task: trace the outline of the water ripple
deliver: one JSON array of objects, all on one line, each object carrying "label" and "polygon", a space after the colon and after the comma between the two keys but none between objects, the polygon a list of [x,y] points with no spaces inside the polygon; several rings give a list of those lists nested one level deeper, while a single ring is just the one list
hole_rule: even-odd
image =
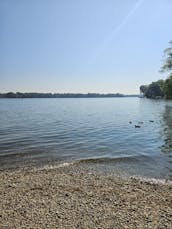
[{"label": "water ripple", "polygon": [[[136,175],[140,174],[155,177],[165,178],[171,176],[172,170],[171,164],[172,150],[172,102],[168,101],[158,101],[134,98],[110,98],[106,99],[36,99],[18,100],[0,99],[0,168],[13,166],[28,165],[58,161],[63,161],[65,162],[69,160],[83,162],[89,164],[99,164],[101,167],[121,170]],[[141,128],[134,128],[141,121]],[[153,120],[153,123],[148,120]]]}]

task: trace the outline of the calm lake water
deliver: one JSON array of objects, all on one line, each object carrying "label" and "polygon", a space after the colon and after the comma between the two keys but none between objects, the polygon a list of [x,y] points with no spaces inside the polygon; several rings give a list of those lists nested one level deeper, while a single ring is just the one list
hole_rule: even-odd
[{"label": "calm lake water", "polygon": [[[0,169],[42,165],[67,162],[74,162],[86,164],[104,171],[155,178],[159,178],[172,179],[172,101],[153,100],[134,98],[94,98],[88,99],[0,99]],[[134,125],[141,121],[145,123],[139,124],[142,128],[135,128]],[[132,124],[128,123],[132,120]]]}]

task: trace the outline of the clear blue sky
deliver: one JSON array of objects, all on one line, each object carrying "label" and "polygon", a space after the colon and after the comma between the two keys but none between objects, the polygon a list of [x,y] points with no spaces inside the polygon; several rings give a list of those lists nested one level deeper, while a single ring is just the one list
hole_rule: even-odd
[{"label": "clear blue sky", "polygon": [[71,0],[0,0],[0,92],[14,91],[41,92],[98,92],[103,93],[113,92],[128,93],[139,93],[138,89],[141,84],[145,84],[166,77],[158,72],[162,62],[163,50],[168,47],[168,43],[172,38],[172,0]]}]

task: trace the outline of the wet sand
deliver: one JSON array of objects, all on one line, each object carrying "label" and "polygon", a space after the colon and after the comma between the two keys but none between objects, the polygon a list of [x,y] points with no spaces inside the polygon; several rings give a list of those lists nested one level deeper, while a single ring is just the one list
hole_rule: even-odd
[{"label": "wet sand", "polygon": [[67,228],[71,229],[75,228],[86,229],[102,228],[100,229],[127,228],[172,228],[172,184],[157,184],[132,178],[126,179],[121,177],[98,174],[89,169],[83,168],[77,164],[64,167],[56,168],[55,167],[49,168],[20,170],[12,171],[0,171],[0,227],[5,229],[24,228],[56,228],[63,229]]}]

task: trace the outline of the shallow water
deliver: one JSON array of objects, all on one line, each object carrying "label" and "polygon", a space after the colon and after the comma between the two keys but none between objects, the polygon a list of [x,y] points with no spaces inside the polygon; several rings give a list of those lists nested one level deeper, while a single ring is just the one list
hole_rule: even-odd
[{"label": "shallow water", "polygon": [[[86,98],[82,99],[0,99],[0,169],[47,164],[60,163],[72,161],[97,168],[103,171],[121,173],[129,175],[134,175],[157,178],[172,179],[172,101],[153,100],[134,98]],[[144,123],[139,124],[142,128],[135,128],[134,125],[138,125],[140,121]],[[130,125],[129,121],[133,122]]]}]

